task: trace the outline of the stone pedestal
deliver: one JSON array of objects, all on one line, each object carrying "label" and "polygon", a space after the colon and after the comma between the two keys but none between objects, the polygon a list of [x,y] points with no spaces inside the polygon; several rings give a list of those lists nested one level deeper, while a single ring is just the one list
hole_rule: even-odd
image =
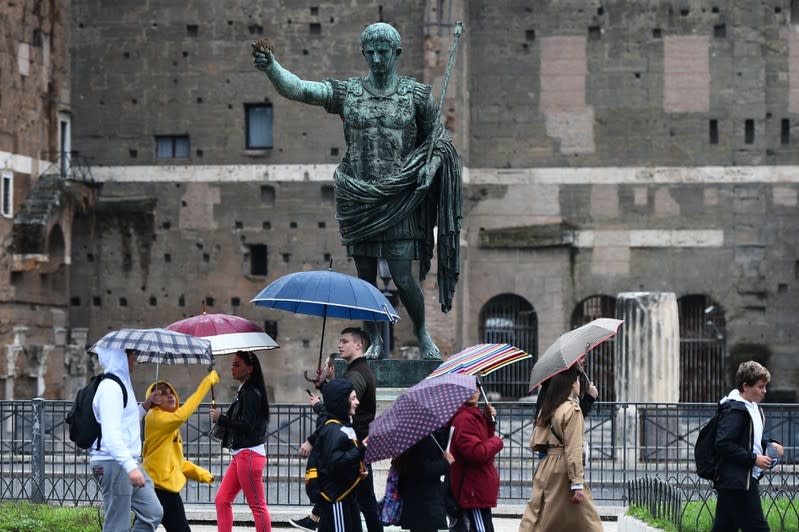
[{"label": "stone pedestal", "polygon": [[[368,363],[375,375],[378,389],[383,388],[408,388],[421,381],[444,361],[438,360],[416,360],[394,359],[369,359]],[[347,363],[341,359],[335,359],[336,375],[341,376],[346,371]]]},{"label": "stone pedestal", "polygon": [[[375,375],[377,382],[377,405],[376,412],[378,416],[392,404],[398,395],[424,379],[444,361],[440,360],[375,359],[369,359],[368,363]],[[372,464],[374,479],[375,494],[378,500],[382,499],[387,476],[387,472],[390,466],[390,460],[383,460]],[[341,376],[346,371],[347,363],[341,359],[335,359],[336,376]]]}]

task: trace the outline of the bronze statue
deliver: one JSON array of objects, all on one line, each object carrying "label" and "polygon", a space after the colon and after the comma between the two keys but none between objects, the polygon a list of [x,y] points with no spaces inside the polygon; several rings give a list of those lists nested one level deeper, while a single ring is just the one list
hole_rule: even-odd
[{"label": "bronze statue", "polygon": [[[302,80],[275,61],[269,41],[253,42],[254,65],[264,72],[279,94],[292,100],[320,106],[342,118],[347,150],[334,175],[337,218],[343,243],[354,260],[359,278],[376,285],[378,258],[386,259],[401,300],[411,317],[423,359],[440,359],[440,351],[426,329],[423,292],[412,270],[412,260],[419,260],[419,280],[423,280],[430,267],[434,244],[437,238],[439,300],[443,313],[450,310],[459,271],[459,235],[461,227],[461,182],[459,160],[449,133],[441,126],[440,113],[431,95],[431,87],[397,73],[396,64],[402,50],[400,34],[386,22],[368,25],[361,35],[362,52],[369,69],[368,75],[341,80],[326,79],[320,82]],[[368,322],[364,324],[372,342],[366,357],[376,358],[382,350],[382,339],[377,322]]]}]

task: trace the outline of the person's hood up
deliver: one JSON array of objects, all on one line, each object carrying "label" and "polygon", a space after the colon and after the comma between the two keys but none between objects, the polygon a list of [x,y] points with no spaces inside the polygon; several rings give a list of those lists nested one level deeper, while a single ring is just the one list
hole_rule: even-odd
[{"label": "person's hood up", "polygon": [[106,371],[114,374],[126,381],[130,383],[130,377],[127,354],[123,349],[113,348],[98,347],[95,351],[98,356],[99,361]]},{"label": "person's hood up", "polygon": [[347,422],[349,419],[349,409],[350,405],[349,400],[350,395],[353,390],[353,386],[348,380],[341,378],[336,378],[327,383],[323,388],[323,398],[326,412],[336,419]]},{"label": "person's hood up", "polygon": [[[180,407],[180,398],[175,388],[168,381],[164,380],[159,380],[149,385],[146,391],[145,397],[149,397],[152,393],[157,385],[164,385],[168,386],[171,390],[176,399],[176,407]],[[152,405],[155,407],[156,405]]]}]

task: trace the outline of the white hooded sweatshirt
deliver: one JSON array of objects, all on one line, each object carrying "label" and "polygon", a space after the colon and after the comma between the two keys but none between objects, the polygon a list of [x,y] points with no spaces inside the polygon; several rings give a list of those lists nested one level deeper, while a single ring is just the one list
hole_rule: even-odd
[{"label": "white hooded sweatshirt", "polygon": [[95,416],[102,428],[101,446],[98,451],[94,443],[90,449],[91,461],[107,460],[114,459],[129,473],[138,467],[141,457],[141,447],[140,419],[146,412],[137,402],[131,380],[128,366],[127,355],[124,350],[117,349],[97,348],[98,358],[107,373],[112,373],[120,378],[127,388],[127,405],[123,407],[123,393],[118,383],[111,379],[104,379],[98,387],[92,405]]}]

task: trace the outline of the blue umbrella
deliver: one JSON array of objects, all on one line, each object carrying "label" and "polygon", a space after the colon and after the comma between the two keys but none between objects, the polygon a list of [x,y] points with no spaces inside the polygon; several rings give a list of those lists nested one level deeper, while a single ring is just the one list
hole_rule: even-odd
[{"label": "blue umbrella", "polygon": [[320,344],[319,363],[318,367],[321,368],[325,327],[327,317],[357,320],[396,322],[399,318],[395,309],[382,293],[373,285],[362,279],[330,270],[323,271],[306,271],[289,274],[274,281],[256,295],[251,301],[259,306],[270,307],[295,313],[323,317],[322,340]]}]

